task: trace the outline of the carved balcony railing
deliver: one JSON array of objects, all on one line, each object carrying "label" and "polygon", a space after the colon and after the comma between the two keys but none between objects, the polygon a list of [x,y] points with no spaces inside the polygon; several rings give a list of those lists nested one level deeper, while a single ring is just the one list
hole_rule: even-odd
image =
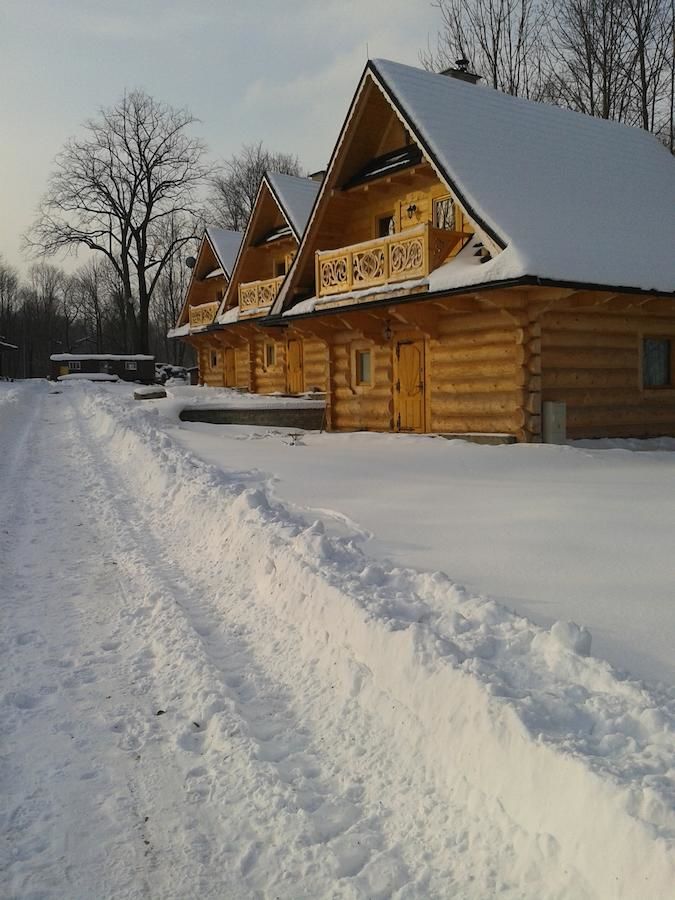
[{"label": "carved balcony railing", "polygon": [[434,228],[430,223],[424,223],[395,234],[334,250],[316,252],[316,277],[317,297],[356,291],[385,284],[405,281],[424,277],[440,265],[453,247],[463,239],[463,233]]},{"label": "carved balcony railing", "polygon": [[255,311],[270,306],[275,300],[285,276],[279,276],[271,279],[262,280],[240,284],[238,289],[240,313],[246,313]]},{"label": "carved balcony railing", "polygon": [[212,323],[219,307],[218,301],[207,303],[192,307],[190,307],[189,314],[189,320],[190,330],[205,327]]}]

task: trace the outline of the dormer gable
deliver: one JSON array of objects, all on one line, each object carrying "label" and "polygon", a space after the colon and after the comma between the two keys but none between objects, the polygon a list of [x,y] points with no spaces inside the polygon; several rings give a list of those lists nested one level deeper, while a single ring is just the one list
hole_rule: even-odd
[{"label": "dormer gable", "polygon": [[312,207],[320,186],[319,182],[308,178],[268,172],[262,179],[234,266],[231,280],[218,313],[219,320],[227,314],[228,322],[233,317],[255,317],[268,313],[290,268]]},{"label": "dormer gable", "polygon": [[232,269],[232,262],[241,240],[241,234],[208,225],[200,242],[177,327],[181,327],[189,324],[191,330],[203,328],[212,323],[224,296]]}]

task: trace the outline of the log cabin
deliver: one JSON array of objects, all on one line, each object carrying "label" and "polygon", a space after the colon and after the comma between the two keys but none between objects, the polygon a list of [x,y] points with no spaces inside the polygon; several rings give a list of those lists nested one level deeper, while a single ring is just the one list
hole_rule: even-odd
[{"label": "log cabin", "polygon": [[385,60],[372,60],[363,72],[292,266],[264,323],[276,333],[283,328],[287,341],[323,341],[328,353],[327,424],[331,429],[502,435],[525,443],[543,439],[542,411],[566,411],[567,437],[675,435],[675,160],[653,136],[641,130],[504,94],[480,84],[464,67],[440,75]]},{"label": "log cabin", "polygon": [[220,348],[224,362],[221,384],[263,394],[281,393],[294,394],[325,390],[327,371],[327,349],[324,342],[309,335],[300,338],[282,328],[262,327],[260,322],[269,312],[291,266],[320,186],[317,176],[308,178],[268,172],[262,179],[233,269],[232,276],[212,325],[208,329],[209,339]]},{"label": "log cabin", "polygon": [[169,331],[168,337],[184,340],[196,349],[200,385],[223,385],[224,360],[221,347],[208,332],[208,328],[214,321],[232,274],[235,259],[242,240],[242,233],[223,229],[213,226],[207,226],[198,248],[182,309],[175,327]]}]

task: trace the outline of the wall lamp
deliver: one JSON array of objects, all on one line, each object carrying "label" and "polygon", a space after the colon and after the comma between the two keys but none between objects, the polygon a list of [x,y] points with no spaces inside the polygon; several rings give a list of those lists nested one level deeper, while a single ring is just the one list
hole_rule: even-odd
[{"label": "wall lamp", "polygon": [[410,204],[407,208],[407,214],[409,219],[412,219],[415,214],[417,210],[417,208],[416,204]]}]

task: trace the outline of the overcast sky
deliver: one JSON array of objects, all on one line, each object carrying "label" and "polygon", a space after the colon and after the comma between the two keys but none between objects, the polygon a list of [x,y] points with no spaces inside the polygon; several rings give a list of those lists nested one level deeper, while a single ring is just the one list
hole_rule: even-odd
[{"label": "overcast sky", "polygon": [[0,0],[0,256],[24,269],[26,262],[20,255],[21,235],[31,223],[55,153],[84,120],[120,97],[125,88],[140,87],[171,105],[186,106],[202,121],[195,128],[216,158],[232,155],[243,143],[262,140],[270,149],[296,153],[309,171],[324,167],[368,54],[416,64],[419,52],[437,32],[438,12],[429,0],[247,0],[237,3],[221,0]]}]

